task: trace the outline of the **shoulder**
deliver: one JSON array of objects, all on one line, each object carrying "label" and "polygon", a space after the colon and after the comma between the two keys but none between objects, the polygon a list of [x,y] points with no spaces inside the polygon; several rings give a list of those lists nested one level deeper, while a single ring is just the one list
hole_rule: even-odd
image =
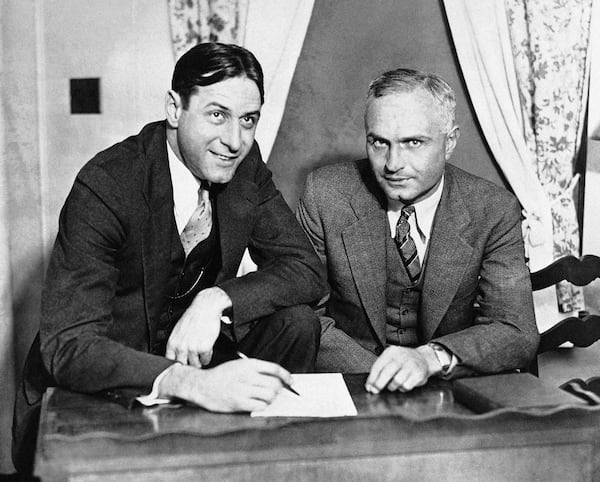
[{"label": "shoulder", "polygon": [[318,193],[333,197],[346,197],[354,194],[363,182],[363,178],[370,170],[368,160],[365,159],[356,161],[347,161],[331,164],[317,168],[310,173],[307,177],[306,184],[308,188]]},{"label": "shoulder", "polygon": [[77,179],[85,184],[94,185],[109,183],[111,189],[121,186],[125,189],[129,189],[134,185],[143,181],[145,172],[153,167],[151,165],[157,158],[167,162],[166,145],[166,135],[164,122],[156,122],[144,126],[140,132],[125,139],[96,154],[93,158],[84,165],[78,174]]},{"label": "shoulder", "polygon": [[448,185],[448,193],[447,202],[456,210],[466,212],[474,223],[478,231],[484,232],[497,226],[511,226],[520,224],[521,216],[521,207],[516,197],[506,189],[492,182],[469,173],[451,165],[446,165],[446,181]]},{"label": "shoulder", "polygon": [[516,197],[505,188],[485,179],[465,171],[451,164],[447,164],[445,172],[446,181],[449,185],[450,189],[460,194],[465,202],[469,205],[476,206],[491,205],[495,206],[508,203],[510,204],[517,203]]}]

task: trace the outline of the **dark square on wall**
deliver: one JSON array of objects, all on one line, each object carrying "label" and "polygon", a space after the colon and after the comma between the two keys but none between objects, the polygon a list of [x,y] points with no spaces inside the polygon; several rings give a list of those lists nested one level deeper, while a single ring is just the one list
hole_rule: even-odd
[{"label": "dark square on wall", "polygon": [[71,114],[100,114],[100,78],[81,78],[79,79],[70,79]]}]

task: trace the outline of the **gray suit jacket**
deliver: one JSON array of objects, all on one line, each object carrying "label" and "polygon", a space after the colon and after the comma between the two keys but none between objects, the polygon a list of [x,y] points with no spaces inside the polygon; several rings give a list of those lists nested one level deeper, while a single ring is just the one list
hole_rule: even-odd
[{"label": "gray suit jacket", "polygon": [[[513,195],[492,183],[467,173],[451,165],[447,165],[443,193],[434,219],[423,276],[422,300],[419,321],[419,336],[422,343],[435,340],[460,358],[460,363],[453,375],[475,372],[491,373],[526,366],[535,355],[539,339],[534,316],[529,273],[525,260],[520,224],[520,207]],[[366,160],[323,167],[308,175],[304,193],[298,207],[297,217],[327,269],[331,295],[325,306],[325,316],[334,320],[335,329],[343,330],[350,337],[340,338],[359,345],[377,355],[385,348],[386,268],[385,237],[390,236],[385,200]]]}]

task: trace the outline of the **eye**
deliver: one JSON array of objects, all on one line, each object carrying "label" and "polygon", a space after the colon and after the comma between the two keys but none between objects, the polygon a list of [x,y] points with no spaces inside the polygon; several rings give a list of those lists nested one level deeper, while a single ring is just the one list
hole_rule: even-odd
[{"label": "eye", "polygon": [[219,124],[225,121],[225,114],[221,111],[213,111],[209,112],[209,117],[212,122]]},{"label": "eye", "polygon": [[381,139],[375,138],[371,138],[370,137],[369,142],[373,148],[378,149],[384,148],[387,147],[387,142]]},{"label": "eye", "polygon": [[422,141],[418,139],[412,139],[407,142],[408,146],[412,148],[419,147],[423,144],[423,141]]},{"label": "eye", "polygon": [[254,116],[244,116],[240,118],[240,123],[244,128],[249,129],[253,128],[256,124],[258,119]]}]

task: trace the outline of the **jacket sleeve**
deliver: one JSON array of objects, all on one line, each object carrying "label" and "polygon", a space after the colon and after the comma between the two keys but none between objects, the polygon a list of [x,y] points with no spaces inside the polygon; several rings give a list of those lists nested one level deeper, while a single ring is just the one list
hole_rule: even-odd
[{"label": "jacket sleeve", "polygon": [[316,304],[327,292],[324,269],[308,240],[282,196],[273,183],[271,173],[260,159],[253,180],[258,189],[258,206],[248,245],[249,252],[258,269],[239,278],[229,279],[217,284],[232,298],[234,325],[238,339],[247,332],[249,322],[272,313],[281,308],[301,304]]},{"label": "jacket sleeve", "polygon": [[[495,373],[507,370],[526,367],[536,355],[539,337],[535,319],[529,273],[526,263],[520,221],[520,209],[517,200],[513,198],[504,203],[502,214],[492,227],[487,236],[480,264],[473,318],[471,326],[452,333],[448,333],[438,337],[434,336],[434,341],[446,347],[460,359],[460,363],[452,373],[452,377],[461,376],[474,373]],[[449,310],[459,309],[464,300],[454,300]]]},{"label": "jacket sleeve", "polygon": [[137,387],[142,391],[148,390],[157,375],[171,364],[169,360],[140,350],[139,340],[146,338],[146,325],[137,326],[133,323],[115,327],[113,309],[119,276],[117,261],[128,241],[123,215],[114,207],[122,201],[117,190],[99,189],[95,187],[115,185],[107,174],[98,169],[95,174],[101,181],[92,187],[78,176],[61,212],[58,233],[49,264],[42,297],[42,314],[40,327],[41,353],[45,366],[60,386],[77,391],[90,392],[122,387]]}]

